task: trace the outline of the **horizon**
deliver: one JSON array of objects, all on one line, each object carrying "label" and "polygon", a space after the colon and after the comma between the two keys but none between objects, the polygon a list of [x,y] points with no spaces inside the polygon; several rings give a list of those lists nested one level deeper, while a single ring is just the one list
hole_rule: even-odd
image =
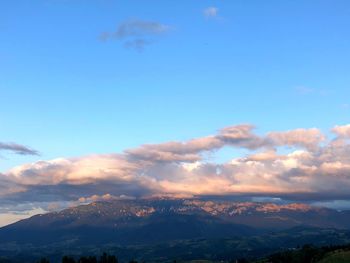
[{"label": "horizon", "polygon": [[349,2],[344,0],[330,1],[259,2],[191,0],[174,4],[170,1],[151,0],[147,2],[106,0],[86,2],[81,0],[37,0],[28,2],[17,0],[0,4],[0,122],[0,227],[37,214],[60,210],[94,200],[134,198],[156,195],[209,196],[284,203],[294,202],[350,211],[350,75]]}]

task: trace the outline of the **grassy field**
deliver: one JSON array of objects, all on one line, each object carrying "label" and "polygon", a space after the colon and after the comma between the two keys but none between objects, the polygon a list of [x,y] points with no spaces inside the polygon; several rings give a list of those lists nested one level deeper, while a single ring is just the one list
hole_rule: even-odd
[{"label": "grassy field", "polygon": [[329,253],[325,258],[318,262],[319,263],[350,263],[350,251],[334,251],[336,252]]}]

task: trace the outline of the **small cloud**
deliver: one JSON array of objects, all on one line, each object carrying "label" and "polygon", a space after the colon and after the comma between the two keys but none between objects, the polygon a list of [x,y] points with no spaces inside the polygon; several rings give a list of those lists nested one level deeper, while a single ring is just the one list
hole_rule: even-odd
[{"label": "small cloud", "polygon": [[216,7],[207,7],[209,8],[205,8],[203,11],[203,15],[208,18],[213,18],[218,16],[218,11],[220,10]]},{"label": "small cloud", "polygon": [[102,201],[120,200],[134,200],[135,198],[136,197],[125,195],[116,196],[114,195],[109,194],[106,194],[102,195],[94,195],[87,197],[82,197],[78,199],[78,203],[88,203]]},{"label": "small cloud", "polygon": [[39,155],[39,152],[33,149],[26,146],[14,143],[1,143],[0,141],[0,150],[13,152],[13,153],[21,155]]},{"label": "small cloud", "polygon": [[298,93],[303,95],[308,94],[314,93],[315,91],[315,89],[308,87],[303,86],[299,86],[295,88]]},{"label": "small cloud", "polygon": [[133,20],[121,23],[118,27],[117,30],[113,32],[103,32],[100,36],[100,40],[105,41],[115,39],[123,42],[126,48],[132,48],[139,51],[143,51],[144,47],[154,42],[157,36],[159,36],[169,31],[170,30],[170,26],[153,21]]},{"label": "small cloud", "polygon": [[134,37],[145,36],[161,34],[167,32],[170,28],[169,26],[156,22],[152,21],[132,20],[134,21],[130,21],[122,23],[114,34],[116,38],[123,39],[129,37]]},{"label": "small cloud", "polygon": [[303,95],[315,95],[326,96],[329,92],[327,90],[323,89],[318,89],[310,87],[302,86],[297,86],[295,89],[298,94]]},{"label": "small cloud", "polygon": [[135,40],[131,40],[124,43],[124,46],[127,48],[136,49],[134,50],[140,51],[140,52],[144,50],[145,46],[152,44],[150,43],[152,42],[144,39],[133,39]]},{"label": "small cloud", "polygon": [[350,109],[350,104],[346,103],[345,103],[341,105],[341,108],[345,110],[346,110]]}]

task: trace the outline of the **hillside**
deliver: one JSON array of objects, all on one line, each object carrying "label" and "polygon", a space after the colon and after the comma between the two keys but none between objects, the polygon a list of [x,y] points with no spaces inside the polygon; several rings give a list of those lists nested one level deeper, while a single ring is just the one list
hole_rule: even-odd
[{"label": "hillside", "polygon": [[344,212],[298,204],[279,205],[270,203],[260,203],[191,199],[139,199],[137,200],[121,200],[98,202],[71,208],[56,212],[35,216],[0,229],[0,254],[6,257],[25,258],[35,258],[43,254],[57,261],[63,254],[78,255],[101,253],[107,251],[125,260],[130,259],[130,255],[140,260],[150,260],[154,262],[166,262],[173,259],[190,260],[196,259],[211,260],[223,260],[229,258],[239,258],[244,257],[250,259],[264,256],[283,249],[293,249],[306,244],[313,244],[319,246],[334,245],[350,243],[350,232],[347,227],[350,221],[349,212]]},{"label": "hillside", "polygon": [[317,263],[349,263],[350,261],[350,251],[345,251],[342,250],[338,251],[332,252],[328,254],[321,260]]},{"label": "hillside", "polygon": [[177,240],[185,240],[202,238],[209,239],[244,237],[259,235],[273,231],[281,231],[300,226],[307,227],[343,229],[349,229],[350,223],[350,211],[341,212],[334,210],[309,206],[302,204],[279,205],[271,203],[236,202],[228,201],[212,201],[196,199],[138,199],[136,200],[120,200],[97,202],[67,209],[57,212],[34,216],[30,218],[5,227],[0,228],[0,244],[12,242],[19,244],[45,245],[50,244],[69,242],[75,245],[93,245],[113,243],[120,245],[152,244]]}]

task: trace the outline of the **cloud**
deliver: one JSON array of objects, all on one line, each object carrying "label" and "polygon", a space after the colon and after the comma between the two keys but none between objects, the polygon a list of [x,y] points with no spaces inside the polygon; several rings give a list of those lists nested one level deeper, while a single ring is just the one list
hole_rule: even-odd
[{"label": "cloud", "polygon": [[203,15],[208,18],[210,18],[217,17],[218,15],[218,11],[220,10],[216,7],[207,7],[209,8],[205,8],[203,11]]},{"label": "cloud", "polygon": [[333,128],[332,131],[334,133],[339,137],[342,138],[350,138],[350,124],[347,125],[339,126],[338,125]]},{"label": "cloud", "polygon": [[148,35],[155,35],[164,33],[168,31],[170,27],[157,22],[151,21],[132,20],[134,21],[130,21],[122,23],[114,34],[116,38],[123,39],[129,37],[136,37]]},{"label": "cloud", "polygon": [[148,40],[144,39],[132,39],[134,40],[129,40],[124,43],[124,46],[127,48],[134,49],[140,52],[144,50],[145,46],[151,44],[152,42]]},{"label": "cloud", "polygon": [[252,125],[248,124],[243,124],[241,125],[232,126],[221,129],[219,134],[217,137],[225,144],[223,145],[228,145],[240,148],[246,148],[251,150],[269,146],[270,142],[265,139],[254,134],[253,131],[256,128]]},{"label": "cloud", "polygon": [[39,155],[39,152],[31,148],[27,147],[26,146],[14,143],[4,143],[0,142],[0,151],[8,151],[12,152],[16,154],[23,155]]},{"label": "cloud", "polygon": [[244,148],[252,150],[272,146],[271,142],[267,139],[254,134],[253,131],[255,127],[253,125],[246,124],[231,126],[219,130],[218,134],[190,140],[186,142],[170,142],[159,144],[146,144],[134,149],[129,149],[124,152],[129,159],[158,162],[195,162],[202,159],[202,153],[205,152],[218,150],[225,146],[229,146],[239,148]]},{"label": "cloud", "polygon": [[135,197],[124,195],[116,196],[109,194],[105,194],[103,195],[94,195],[87,197],[82,197],[78,199],[78,202],[81,203],[88,203],[100,201],[104,201],[119,200],[134,200],[135,198]]},{"label": "cloud", "polygon": [[[128,149],[119,154],[92,155],[73,158],[62,158],[25,164],[11,169],[0,175],[0,210],[15,204],[31,205],[33,209],[41,208],[48,211],[79,203],[128,197],[136,198],[148,196],[166,195],[177,196],[208,195],[238,195],[320,201],[329,200],[345,200],[350,198],[349,190],[350,186],[350,125],[335,126],[332,130],[336,137],[330,140],[317,128],[306,129],[302,128],[285,131],[272,131],[265,134],[256,133],[254,125],[242,124],[223,128],[214,134],[182,142],[176,141],[154,144],[146,144],[132,149]],[[248,150],[248,154],[235,158],[228,162],[220,163],[211,162],[206,157],[208,152],[213,154],[225,146]]]},{"label": "cloud", "polygon": [[325,140],[325,137],[319,129],[313,128],[311,129],[299,129],[283,132],[272,132],[267,135],[268,138],[272,141],[274,145],[281,146],[299,146],[307,148],[317,148],[321,142]]},{"label": "cloud", "polygon": [[135,49],[141,51],[148,45],[154,42],[156,38],[168,32],[171,28],[170,26],[153,21],[134,20],[130,20],[122,23],[118,26],[117,30],[113,32],[103,32],[100,37],[101,40],[105,41],[114,39],[123,42],[125,47]]},{"label": "cloud", "polygon": [[135,160],[139,160],[161,162],[161,161],[168,162],[193,162],[197,161],[201,159],[200,152],[208,151],[220,148],[224,145],[220,139],[215,136],[209,136],[205,137],[191,140],[187,142],[171,142],[160,144],[153,144],[143,145],[138,148],[126,150],[125,152],[128,157]]},{"label": "cloud", "polygon": [[342,109],[346,110],[350,109],[350,104],[346,103],[344,103],[340,105]]},{"label": "cloud", "polygon": [[325,96],[329,94],[329,91],[324,89],[318,89],[310,87],[304,86],[299,86],[295,87],[296,92],[301,95],[314,95]]},{"label": "cloud", "polygon": [[254,161],[260,162],[265,161],[269,161],[274,160],[278,158],[281,158],[281,156],[278,156],[275,149],[271,150],[268,150],[264,152],[259,152],[251,155],[245,158],[247,159],[245,160]]}]

